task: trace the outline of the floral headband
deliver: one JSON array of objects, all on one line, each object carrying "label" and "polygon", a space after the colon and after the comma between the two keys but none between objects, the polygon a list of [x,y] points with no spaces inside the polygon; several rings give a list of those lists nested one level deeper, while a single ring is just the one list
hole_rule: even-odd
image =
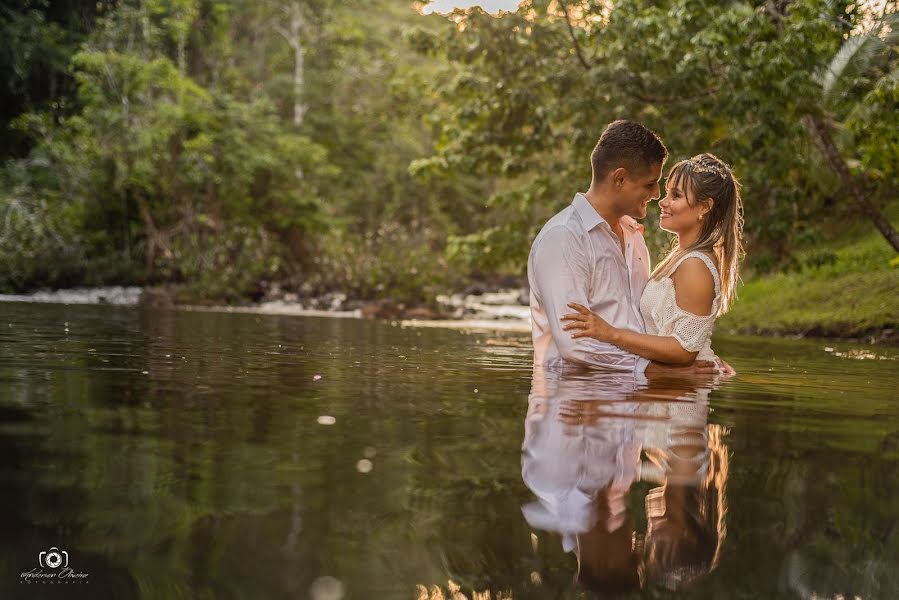
[{"label": "floral headband", "polygon": [[692,158],[687,161],[691,166],[693,172],[700,173],[711,173],[720,177],[726,181],[728,176],[726,164],[723,168],[716,165],[705,164],[695,159]]}]

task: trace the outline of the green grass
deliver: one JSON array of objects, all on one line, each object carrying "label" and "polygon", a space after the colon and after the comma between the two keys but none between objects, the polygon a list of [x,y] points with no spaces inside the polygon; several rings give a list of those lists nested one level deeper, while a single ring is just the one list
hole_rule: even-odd
[{"label": "green grass", "polygon": [[799,272],[766,276],[746,281],[739,291],[739,297],[732,310],[720,320],[721,331],[831,337],[872,337],[895,342],[899,328],[899,262],[896,254],[885,240],[875,231],[861,237],[852,234],[848,241],[829,243],[799,254],[799,263],[805,265]]}]

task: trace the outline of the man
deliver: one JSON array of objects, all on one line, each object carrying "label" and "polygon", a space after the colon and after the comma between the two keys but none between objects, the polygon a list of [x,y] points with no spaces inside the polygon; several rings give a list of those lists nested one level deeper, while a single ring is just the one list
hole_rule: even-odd
[{"label": "man", "polygon": [[587,307],[614,326],[646,333],[638,304],[649,277],[649,253],[642,236],[642,227],[635,221],[645,217],[648,203],[660,195],[659,180],[669,153],[656,134],[638,123],[620,120],[607,125],[591,155],[593,176],[587,193],[577,193],[572,203],[549,220],[535,239],[528,260],[528,275],[535,365],[550,367],[570,364],[650,376],[663,373],[712,374],[717,370],[712,362],[699,361],[688,367],[673,367],[651,362],[607,343],[590,338],[572,339],[559,319],[570,310],[567,305],[573,302]]}]

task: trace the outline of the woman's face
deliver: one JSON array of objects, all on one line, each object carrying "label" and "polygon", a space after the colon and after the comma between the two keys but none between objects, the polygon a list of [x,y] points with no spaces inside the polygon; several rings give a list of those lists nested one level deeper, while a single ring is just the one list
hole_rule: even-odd
[{"label": "woman's face", "polygon": [[687,177],[669,177],[666,186],[666,196],[659,201],[660,210],[660,226],[663,230],[681,235],[702,227],[702,221],[699,217],[706,212],[706,207],[701,203],[697,202],[688,183]]}]

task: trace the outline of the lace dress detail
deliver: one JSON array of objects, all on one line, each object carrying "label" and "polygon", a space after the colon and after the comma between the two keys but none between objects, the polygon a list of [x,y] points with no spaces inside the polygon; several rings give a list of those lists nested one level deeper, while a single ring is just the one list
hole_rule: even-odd
[{"label": "lace dress detail", "polygon": [[697,359],[704,360],[713,360],[715,356],[711,349],[710,340],[719,308],[721,291],[720,279],[717,268],[711,258],[702,252],[693,251],[680,258],[671,271],[673,274],[683,261],[689,258],[700,258],[706,265],[714,278],[715,294],[710,315],[696,315],[683,310],[677,305],[673,281],[670,276],[648,282],[641,298],[640,307],[647,334],[674,337],[685,350],[692,352],[699,352]]}]

